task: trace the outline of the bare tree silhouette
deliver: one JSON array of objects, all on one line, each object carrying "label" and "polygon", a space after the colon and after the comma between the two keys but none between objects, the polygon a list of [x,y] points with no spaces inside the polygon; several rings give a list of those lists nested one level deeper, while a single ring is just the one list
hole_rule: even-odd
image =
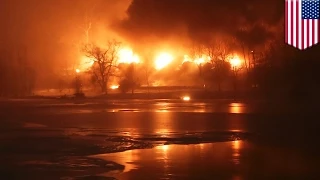
[{"label": "bare tree silhouette", "polygon": [[107,85],[110,78],[112,76],[115,74],[116,64],[118,60],[118,54],[121,44],[121,43],[115,40],[110,40],[109,42],[108,40],[106,47],[100,47],[94,44],[89,44],[85,45],[83,51],[87,57],[93,60],[94,62],[90,70],[90,72],[93,76],[94,80],[98,83],[100,87],[102,92],[107,94]]}]

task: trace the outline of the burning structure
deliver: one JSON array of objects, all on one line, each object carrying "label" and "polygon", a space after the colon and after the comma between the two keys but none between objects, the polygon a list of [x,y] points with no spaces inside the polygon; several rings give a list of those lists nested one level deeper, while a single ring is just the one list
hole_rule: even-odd
[{"label": "burning structure", "polygon": [[[27,3],[23,2],[5,0],[0,10],[4,28],[1,29],[1,59],[11,59],[9,64],[2,60],[0,66],[4,69],[15,69],[11,71],[1,71],[5,78],[14,77],[14,83],[6,83],[7,79],[0,80],[1,86],[11,89],[25,89],[29,93],[34,89],[69,89],[75,76],[81,76],[85,88],[99,89],[104,92],[110,89],[116,91],[125,86],[130,89],[141,86],[197,86],[220,91],[228,87],[235,75],[249,74],[257,62],[266,62],[272,52],[272,46],[282,39],[278,32],[282,27],[282,20],[281,8],[268,8],[273,10],[267,12],[263,11],[255,12],[253,7],[261,7],[261,1],[222,3],[211,2],[209,6],[207,1],[190,1],[182,3],[178,0],[149,1],[139,0],[95,0],[91,1],[81,0],[72,3],[66,0],[54,1],[47,1],[35,0]],[[230,13],[226,14],[223,19],[218,18],[221,12],[228,9]],[[271,0],[268,6],[278,7],[277,1]],[[18,88],[19,80],[28,83]],[[109,44],[114,40],[119,44]],[[167,16],[169,11],[173,16]],[[22,72],[28,73],[27,77]]]}]

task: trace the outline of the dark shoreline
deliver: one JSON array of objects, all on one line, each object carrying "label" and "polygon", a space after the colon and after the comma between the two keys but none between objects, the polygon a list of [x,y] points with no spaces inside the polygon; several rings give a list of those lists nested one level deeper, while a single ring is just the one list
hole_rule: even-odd
[{"label": "dark shoreline", "polygon": [[67,95],[56,95],[48,96],[42,95],[22,96],[0,97],[0,101],[2,100],[19,99],[41,99],[48,100],[52,99],[71,100],[159,100],[163,99],[176,100],[181,100],[183,96],[190,96],[192,100],[202,100],[206,101],[219,100],[248,101],[255,101],[286,102],[290,103],[301,102],[315,102],[320,100],[320,96],[315,90],[311,92],[294,92],[290,91],[286,92],[270,92],[248,91],[228,91],[218,92],[214,91],[192,90],[187,90],[172,91],[160,92],[149,92],[151,93],[143,92],[129,93],[125,94],[112,92],[108,94],[104,94],[88,95],[84,94],[84,97],[76,97],[71,94]]}]

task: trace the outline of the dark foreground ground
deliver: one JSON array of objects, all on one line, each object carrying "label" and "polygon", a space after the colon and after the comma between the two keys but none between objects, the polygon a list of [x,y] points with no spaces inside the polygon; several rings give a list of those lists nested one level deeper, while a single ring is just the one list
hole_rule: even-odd
[{"label": "dark foreground ground", "polygon": [[101,100],[97,99],[85,100],[70,100],[17,99],[13,100],[1,100],[0,105],[0,169],[1,179],[106,179],[214,179],[230,179],[234,180],[251,179],[319,179],[319,126],[318,104],[308,103],[293,103],[258,101],[245,101],[237,102],[230,100],[193,100],[186,102],[179,100]]}]

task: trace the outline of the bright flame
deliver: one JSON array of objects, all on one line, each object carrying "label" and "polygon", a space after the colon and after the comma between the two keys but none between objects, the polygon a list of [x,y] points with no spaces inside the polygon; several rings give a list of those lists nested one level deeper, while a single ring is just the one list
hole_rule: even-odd
[{"label": "bright flame", "polygon": [[182,99],[185,101],[190,101],[191,98],[188,96],[184,96]]},{"label": "bright flame", "polygon": [[192,62],[191,58],[187,55],[184,55],[184,59],[182,63],[188,62]]},{"label": "bright flame", "polygon": [[124,48],[124,49],[119,50],[119,63],[125,63],[129,64],[134,63],[140,63],[140,59],[139,56],[135,55],[132,50],[128,48]]},{"label": "bright flame", "polygon": [[231,57],[230,62],[231,66],[235,68],[240,66],[241,65],[241,61],[239,57],[236,56],[232,58]]},{"label": "bright flame", "polygon": [[167,53],[162,53],[156,57],[155,64],[155,68],[158,70],[162,69],[171,63],[173,59],[173,56]]},{"label": "bright flame", "polygon": [[114,90],[114,89],[118,89],[119,87],[119,85],[112,85],[110,88]]},{"label": "bright flame", "polygon": [[203,57],[197,59],[196,58],[194,62],[198,65],[205,63],[205,61]]},{"label": "bright flame", "polygon": [[204,55],[203,54],[200,58],[192,59],[187,55],[184,55],[184,58],[183,63],[186,62],[192,62],[198,65],[206,63],[210,61],[212,59],[208,56]]},{"label": "bright flame", "polygon": [[91,58],[84,56],[82,56],[81,59],[80,65],[80,69],[85,70],[89,69],[94,63],[94,60]]},{"label": "bright flame", "polygon": [[76,73],[80,73],[80,69],[76,69],[76,71],[75,69]]}]

